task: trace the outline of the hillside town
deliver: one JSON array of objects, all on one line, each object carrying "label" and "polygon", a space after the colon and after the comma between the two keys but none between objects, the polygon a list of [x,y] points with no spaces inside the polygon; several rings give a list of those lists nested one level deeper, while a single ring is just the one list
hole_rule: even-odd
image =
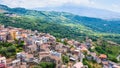
[{"label": "hillside town", "polygon": [[[92,40],[87,37],[84,43],[81,43],[77,41],[65,38],[59,40],[57,39],[53,36],[47,33],[39,33],[37,30],[33,31],[25,29],[20,28],[10,27],[11,26],[5,27],[4,25],[0,25],[0,42],[6,42],[10,43],[15,44],[16,39],[17,40],[19,45],[19,42],[23,41],[24,42],[24,46],[23,46],[21,51],[16,53],[15,57],[12,57],[8,58],[5,56],[1,54],[0,55],[0,68],[32,68],[42,62],[50,62],[55,63],[55,68],[88,68],[90,67],[86,64],[84,62],[85,58],[87,60],[94,61],[96,63],[101,65],[102,67],[103,68],[120,68],[120,64],[118,64],[107,59],[109,57],[105,54],[101,54],[99,55],[94,52],[89,51],[89,48],[94,48],[93,43],[92,45]],[[119,61],[120,55],[117,57]]]}]

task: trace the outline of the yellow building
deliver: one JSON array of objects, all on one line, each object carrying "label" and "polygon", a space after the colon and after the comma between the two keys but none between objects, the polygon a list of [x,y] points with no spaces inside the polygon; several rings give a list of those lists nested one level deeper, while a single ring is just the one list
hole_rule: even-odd
[{"label": "yellow building", "polygon": [[17,31],[13,30],[10,31],[11,40],[12,40],[16,39],[17,33]]}]

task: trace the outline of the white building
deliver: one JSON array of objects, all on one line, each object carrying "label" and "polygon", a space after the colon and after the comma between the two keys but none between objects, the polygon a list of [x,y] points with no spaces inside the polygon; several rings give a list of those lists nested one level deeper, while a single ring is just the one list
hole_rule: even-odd
[{"label": "white building", "polygon": [[0,63],[2,63],[6,65],[6,57],[0,57]]}]

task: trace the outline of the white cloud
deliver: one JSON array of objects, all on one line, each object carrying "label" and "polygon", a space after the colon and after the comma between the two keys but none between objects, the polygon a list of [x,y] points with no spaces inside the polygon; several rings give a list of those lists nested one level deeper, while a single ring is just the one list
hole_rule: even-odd
[{"label": "white cloud", "polygon": [[112,3],[111,8],[108,8],[112,11],[120,12],[120,5],[118,4],[113,4]]},{"label": "white cloud", "polygon": [[[114,3],[110,1],[112,0],[110,0],[109,4],[108,1],[102,0],[0,0],[0,4],[3,4],[13,8],[14,7],[21,7],[30,9],[34,8],[38,8],[43,7],[41,8],[51,7],[55,7],[67,5],[71,5],[72,3],[72,5],[83,6],[93,7],[94,8],[105,9],[113,11],[120,12],[119,6],[120,6],[119,4],[114,4]],[[118,3],[120,1],[116,2]]]},{"label": "white cloud", "polygon": [[87,5],[87,6],[92,4],[94,3],[90,0],[0,0],[1,2],[0,3],[3,4],[7,5],[11,7],[19,7],[30,8],[43,7],[49,7],[47,6],[52,7],[61,6],[62,5],[72,3],[70,4],[83,5]]},{"label": "white cloud", "polygon": [[120,6],[120,5],[116,4],[112,4],[112,7],[115,8],[119,8]]}]

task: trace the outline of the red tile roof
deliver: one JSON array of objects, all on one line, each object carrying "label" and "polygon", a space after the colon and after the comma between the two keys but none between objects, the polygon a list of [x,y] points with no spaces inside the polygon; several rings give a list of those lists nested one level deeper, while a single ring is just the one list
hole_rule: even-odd
[{"label": "red tile roof", "polygon": [[0,68],[5,68],[5,64],[0,63]]},{"label": "red tile roof", "polygon": [[100,54],[100,56],[98,57],[106,59],[107,57],[108,56],[104,54]]}]

